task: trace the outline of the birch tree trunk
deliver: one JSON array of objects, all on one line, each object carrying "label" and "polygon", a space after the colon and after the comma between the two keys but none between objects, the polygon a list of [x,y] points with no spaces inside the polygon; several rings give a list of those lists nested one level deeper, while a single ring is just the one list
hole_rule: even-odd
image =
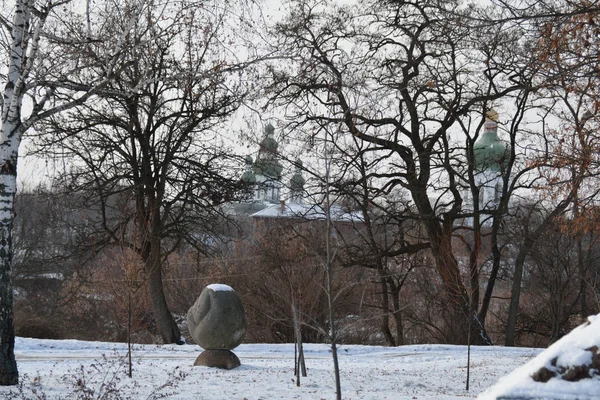
[{"label": "birch tree trunk", "polygon": [[[0,348],[0,385],[18,385],[18,372],[14,352],[13,290],[11,277],[12,265],[12,245],[11,234],[14,211],[14,198],[16,190],[16,174],[17,156],[23,128],[21,121],[21,108],[24,91],[24,81],[28,74],[28,70],[31,66],[31,58],[28,63],[24,56],[30,37],[27,35],[31,18],[30,11],[34,1],[28,0],[17,0],[11,33],[10,54],[7,79],[2,96],[2,115],[0,137]],[[33,41],[31,52],[34,56],[38,41]],[[37,31],[33,39],[39,39],[39,31]]]},{"label": "birch tree trunk", "polygon": [[14,352],[15,339],[13,313],[13,290],[11,277],[13,249],[11,235],[14,210],[14,197],[16,190],[16,160],[18,144],[18,140],[5,139],[7,128],[11,126],[3,120],[2,131],[2,143],[0,149],[2,167],[0,171],[0,344],[1,348],[0,357],[0,385],[18,385],[18,372]]},{"label": "birch tree trunk", "polygon": [[[115,72],[113,68],[119,61],[119,54],[122,41],[106,57],[106,74],[93,83],[67,89],[59,101],[46,107],[62,82],[41,83],[29,77],[40,57],[40,42],[47,19],[54,7],[63,6],[71,0],[53,3],[52,0],[15,0],[11,25],[6,18],[2,20],[5,31],[6,42],[2,42],[2,48],[9,53],[4,57],[8,60],[7,73],[0,97],[1,120],[0,135],[0,349],[0,385],[18,385],[18,373],[14,352],[13,293],[11,277],[13,251],[11,237],[12,223],[14,216],[14,199],[16,191],[16,169],[20,143],[23,135],[34,124],[51,116],[83,103],[100,90],[113,78]],[[32,100],[31,108],[28,116],[24,117],[22,113],[23,98],[28,90]],[[81,44],[68,40],[72,49],[80,50]],[[59,75],[59,71],[53,70],[47,76]],[[75,92],[82,92],[81,96],[69,97]],[[50,67],[59,69],[63,66],[58,63]],[[75,72],[69,70],[67,74]]]}]

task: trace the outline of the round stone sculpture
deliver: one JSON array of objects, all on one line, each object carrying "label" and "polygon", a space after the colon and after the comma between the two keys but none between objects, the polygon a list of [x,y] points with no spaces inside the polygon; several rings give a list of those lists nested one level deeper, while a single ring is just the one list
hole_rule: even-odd
[{"label": "round stone sculpture", "polygon": [[197,359],[194,365],[201,365],[229,369],[235,368],[240,365],[239,359],[231,350],[238,346],[242,342],[247,330],[247,323],[242,303],[236,292],[229,286],[221,284],[211,284],[204,289],[192,307],[188,310],[187,319],[189,332],[195,342],[205,350]]}]

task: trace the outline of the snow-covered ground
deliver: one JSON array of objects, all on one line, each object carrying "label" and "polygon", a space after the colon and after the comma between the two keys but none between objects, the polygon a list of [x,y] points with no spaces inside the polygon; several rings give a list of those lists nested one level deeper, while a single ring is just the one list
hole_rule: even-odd
[{"label": "snow-covered ground", "polygon": [[588,321],[563,337],[534,359],[502,379],[495,385],[480,396],[480,400],[513,399],[536,399],[589,400],[600,399],[600,314],[588,317]]},{"label": "snow-covered ground", "polygon": [[[308,376],[301,379],[301,386],[297,388],[294,375],[294,345],[254,344],[241,345],[233,351],[241,358],[242,366],[231,371],[192,366],[201,349],[195,345],[135,345],[133,352],[133,380],[126,376],[126,344],[66,340],[58,341],[17,338],[16,355],[21,377],[21,385],[17,387],[0,387],[0,398],[53,399],[63,398],[82,399],[116,398],[151,399],[157,398],[180,399],[335,399],[335,388],[331,356],[327,345],[306,345],[305,351]],[[475,398],[500,378],[540,353],[540,349],[490,347],[473,347],[471,351],[471,384],[469,392],[465,390],[467,366],[467,348],[462,346],[438,345],[420,345],[395,347],[353,346],[339,347],[339,354],[342,382],[342,398],[347,399],[455,399]]]}]

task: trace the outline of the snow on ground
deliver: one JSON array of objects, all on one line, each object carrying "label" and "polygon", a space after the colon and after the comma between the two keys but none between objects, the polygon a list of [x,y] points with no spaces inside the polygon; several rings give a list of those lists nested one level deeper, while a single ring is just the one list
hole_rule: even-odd
[{"label": "snow on ground", "polygon": [[[51,399],[65,398],[72,399],[126,398],[139,399],[249,399],[335,399],[335,386],[329,345],[309,344],[304,346],[308,376],[301,379],[301,386],[297,388],[294,376],[294,346],[290,344],[244,344],[234,350],[242,362],[242,367],[228,371],[192,365],[201,350],[197,345],[135,345],[133,352],[133,380],[126,376],[126,344],[67,340],[59,341],[17,338],[16,355],[22,383],[19,387],[0,387],[0,398]],[[540,353],[540,349],[490,347],[471,347],[471,391],[465,391],[467,359],[467,347],[444,345],[422,345],[391,347],[345,345],[338,348],[342,381],[342,398],[350,399],[472,399],[503,376]]]},{"label": "snow on ground", "polygon": [[481,395],[480,400],[511,399],[542,399],[585,400],[600,399],[600,315],[588,317],[588,323],[582,325],[556,342],[534,359],[507,376],[501,379],[498,383]]}]

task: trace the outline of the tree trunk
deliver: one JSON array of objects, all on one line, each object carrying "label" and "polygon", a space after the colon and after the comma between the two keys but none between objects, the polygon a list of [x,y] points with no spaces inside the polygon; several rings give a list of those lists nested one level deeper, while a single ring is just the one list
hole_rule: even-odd
[{"label": "tree trunk", "polygon": [[[13,251],[12,246],[12,224],[14,209],[14,197],[16,190],[16,150],[6,151],[10,147],[10,139],[2,145],[2,153],[10,155],[1,158],[0,177],[0,201],[2,205],[0,209],[0,348],[0,385],[18,385],[18,373],[14,351],[15,338],[13,312],[13,289],[11,276]],[[3,135],[6,127],[3,123]]]},{"label": "tree trunk", "polygon": [[[14,352],[15,335],[14,331],[13,308],[13,290],[11,278],[12,260],[12,249],[11,238],[13,199],[14,193],[10,193],[10,189],[4,188],[4,190],[0,189],[0,200],[3,204],[0,221],[0,341],[1,345],[0,360],[0,385],[14,385],[18,384],[18,372]],[[6,175],[1,175],[1,180],[5,182],[12,180],[13,182],[12,187],[16,186],[16,176]]]},{"label": "tree trunk", "polygon": [[478,224],[474,226],[474,242],[473,247],[470,253],[469,263],[470,285],[470,306],[472,310],[477,310],[479,306],[480,291],[479,286],[479,256],[481,249],[481,230],[479,224],[479,218],[476,218]]},{"label": "tree trunk", "polygon": [[516,258],[515,263],[514,277],[513,278],[507,323],[505,343],[506,346],[514,346],[516,321],[520,296],[523,271],[525,259],[533,243],[529,238],[526,238],[525,243],[521,247]]},{"label": "tree trunk", "polygon": [[153,236],[150,240],[148,258],[144,260],[147,269],[149,282],[149,293],[152,303],[153,313],[158,330],[163,339],[164,343],[184,344],[180,331],[168,307],[163,287],[161,258],[160,247],[160,239]]},{"label": "tree trunk", "polygon": [[556,342],[560,337],[560,333],[561,308],[563,301],[563,295],[560,289],[560,283],[556,283],[551,291],[550,303],[551,315],[551,330],[550,343]]},{"label": "tree trunk", "polygon": [[13,312],[13,291],[11,275],[13,250],[12,245],[12,225],[14,214],[14,198],[16,191],[16,171],[18,151],[23,129],[21,122],[21,108],[24,88],[22,77],[24,65],[24,43],[27,43],[26,34],[30,20],[30,10],[31,4],[18,0],[13,23],[10,64],[3,96],[2,111],[2,122],[0,138],[0,308],[0,385],[18,385],[18,372],[14,352],[14,344],[15,340]]},{"label": "tree trunk", "polygon": [[498,244],[498,235],[499,223],[497,223],[495,218],[491,233],[492,267],[482,302],[479,314],[479,319],[484,327],[492,296],[495,285],[500,267],[501,259],[501,253]]},{"label": "tree trunk", "polygon": [[30,32],[31,16],[35,6],[35,1],[17,0],[15,6],[10,34],[10,46],[4,50],[9,54],[5,85],[3,89],[1,107],[0,152],[0,342],[0,385],[18,385],[18,372],[14,352],[13,290],[11,277],[13,249],[12,244],[12,225],[14,214],[14,198],[16,191],[16,172],[18,152],[22,135],[31,123],[31,117],[24,125],[21,113],[22,102],[26,91],[27,78],[36,59],[40,35],[51,7],[42,7],[42,13],[37,9],[39,19],[34,33]]},{"label": "tree trunk", "polygon": [[579,282],[579,308],[581,323],[585,321],[588,315],[587,308],[587,298],[586,294],[587,288],[587,269],[584,262],[583,246],[582,241],[583,239],[580,233],[577,238],[577,254],[578,260]]},{"label": "tree trunk", "polygon": [[128,293],[128,308],[127,312],[128,314],[127,331],[128,359],[128,377],[132,379],[132,360],[131,347],[132,315],[132,305],[131,292],[131,288],[128,288],[129,292]]},{"label": "tree trunk", "polygon": [[[330,160],[325,157],[325,167],[326,171],[325,180],[325,195],[326,217],[326,261],[325,265],[326,279],[326,289],[328,304],[330,330],[331,350],[334,368],[334,372],[336,391],[336,400],[342,400],[340,371],[337,351],[337,329],[335,321],[334,308],[334,300],[336,297],[333,291],[334,276],[333,259],[334,252],[332,246],[331,239],[332,227],[333,229],[331,214],[330,189],[329,179],[330,177]],[[325,145],[325,150],[327,153],[327,145]]]},{"label": "tree trunk", "polygon": [[297,357],[295,357],[295,368],[296,384],[299,388],[301,381],[300,375],[306,378],[307,374],[303,349],[303,342],[301,326],[300,320],[301,312],[297,309],[296,304],[294,300],[292,300],[292,313],[293,317],[294,331],[296,342],[295,346],[297,350]]},{"label": "tree trunk", "polygon": [[[16,0],[11,27],[4,18],[3,21],[10,31],[10,44],[4,49],[9,55],[2,97],[0,140],[0,348],[0,385],[16,385],[18,381],[18,372],[14,352],[13,292],[11,276],[13,250],[12,245],[12,223],[14,215],[14,198],[16,191],[16,171],[19,148],[23,133],[37,121],[65,110],[83,102],[93,94],[93,89],[86,94],[74,100],[55,105],[49,109],[44,109],[45,104],[52,96],[54,88],[46,88],[46,96],[39,102],[34,101],[34,106],[29,117],[24,119],[21,113],[22,101],[28,89],[29,78],[38,56],[39,43],[47,18],[55,6],[49,1],[36,7],[36,2],[32,0]],[[32,14],[38,19],[32,27]],[[34,90],[44,91],[38,87]],[[103,86],[101,82],[97,87]]]},{"label": "tree trunk", "polygon": [[392,298],[392,313],[396,326],[396,330],[397,336],[396,345],[400,346],[404,345],[403,328],[402,314],[399,300],[401,285],[397,285],[393,284],[392,279],[388,277],[388,285],[390,286],[390,290]]},{"label": "tree trunk", "polygon": [[[579,310],[581,323],[585,322],[587,315],[587,298],[586,294],[587,288],[587,273],[584,261],[583,248],[583,233],[579,232],[577,235],[577,258],[579,278]],[[578,194],[576,194],[574,200],[574,220],[577,221],[581,216],[581,211]]]},{"label": "tree trunk", "polygon": [[[455,344],[467,344],[469,333],[469,326],[472,331],[473,345],[489,345],[491,342],[475,311],[470,306],[470,298],[461,280],[460,272],[457,261],[452,251],[451,239],[453,235],[444,231],[436,219],[429,219],[426,223],[432,253],[438,273],[442,281],[443,288],[447,301],[449,320],[454,321],[446,333],[449,342]],[[468,319],[472,320],[470,325]]]},{"label": "tree trunk", "polygon": [[392,334],[389,327],[389,301],[388,290],[385,278],[385,274],[381,266],[378,270],[380,276],[381,296],[382,317],[381,322],[381,328],[382,332],[386,338],[389,346],[396,346],[396,343]]},{"label": "tree trunk", "polygon": [[[413,186],[410,190],[414,202],[419,212],[424,217],[423,221],[430,244],[430,249],[435,262],[436,270],[442,282],[442,287],[446,300],[449,315],[447,319],[453,322],[447,328],[446,337],[449,342],[455,344],[467,344],[469,325],[473,331],[473,344],[483,345],[491,342],[475,311],[470,306],[471,299],[462,281],[458,264],[452,249],[452,219],[448,216],[441,224],[429,201],[426,185],[419,184],[413,181]],[[469,318],[473,323],[469,324]]]}]

